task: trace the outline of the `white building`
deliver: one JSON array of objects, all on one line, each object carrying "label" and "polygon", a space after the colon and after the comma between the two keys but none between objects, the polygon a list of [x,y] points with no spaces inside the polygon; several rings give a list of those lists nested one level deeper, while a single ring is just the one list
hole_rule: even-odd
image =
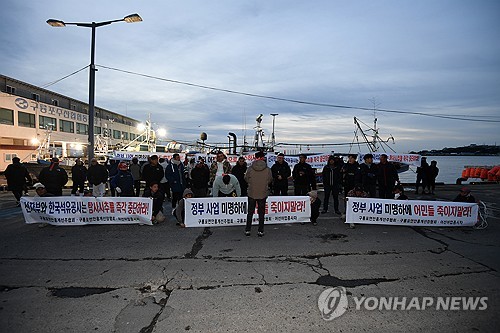
[{"label": "white building", "polygon": [[[66,158],[86,156],[88,140],[88,104],[74,99],[0,74],[0,173],[11,163],[13,157],[17,156],[24,162],[37,161],[38,145],[50,135],[50,142],[53,148],[53,154],[63,159]],[[106,137],[111,149],[124,146],[141,134],[137,126],[140,121],[95,106],[95,134]]]}]

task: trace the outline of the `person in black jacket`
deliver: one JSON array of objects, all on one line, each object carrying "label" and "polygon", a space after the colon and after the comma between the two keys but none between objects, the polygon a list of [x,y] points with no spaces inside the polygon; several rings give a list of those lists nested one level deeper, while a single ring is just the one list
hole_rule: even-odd
[{"label": "person in black jacket", "polygon": [[248,184],[245,180],[244,177],[247,170],[247,164],[245,158],[241,156],[240,158],[239,156],[237,163],[232,167],[231,172],[238,180],[239,184],[240,184],[241,194],[242,197],[246,197],[248,194]]},{"label": "person in black jacket", "polygon": [[294,167],[292,173],[294,184],[294,193],[296,196],[303,195],[307,195],[308,192],[312,190],[316,190],[316,183],[315,174],[313,169],[306,161],[306,154],[299,154],[299,162]]},{"label": "person in black jacket", "polygon": [[357,156],[356,154],[348,154],[348,162],[343,165],[342,168],[344,194],[346,198],[349,191],[353,190],[356,185],[357,184],[361,183],[361,170],[359,165],[357,161],[356,162]]},{"label": "person in black jacket", "polygon": [[330,156],[327,165],[326,164],[322,171],[324,190],[324,196],[323,209],[322,213],[327,213],[328,211],[330,193],[333,197],[334,207],[335,213],[340,215],[338,195],[341,187],[341,166],[339,166],[334,157],[335,156]]},{"label": "person in black jacket", "polygon": [[160,182],[165,175],[163,167],[159,163],[157,154],[150,157],[150,163],[143,166],[142,173],[142,180],[146,182],[145,192],[153,182],[160,184]]},{"label": "person in black jacket", "polygon": [[191,172],[191,189],[195,198],[207,197],[208,185],[210,178],[210,172],[208,167],[205,163],[204,157],[199,157],[198,162]]},{"label": "person in black jacket", "polygon": [[426,190],[425,190],[427,186],[427,177],[429,165],[427,162],[427,158],[422,156],[421,160],[421,164],[418,168],[417,166],[416,175],[417,173],[416,182],[416,190],[415,194],[419,194],[419,187],[422,186],[422,194],[427,194]]},{"label": "person in black jacket", "polygon": [[273,179],[273,195],[279,196],[280,195],[284,196],[288,195],[288,179],[291,175],[291,170],[289,165],[284,159],[284,154],[280,152],[277,156],[277,160],[271,168]]},{"label": "person in black jacket", "polygon": [[388,158],[386,154],[382,154],[380,157],[380,162],[377,166],[378,171],[377,175],[377,179],[379,191],[379,198],[384,199],[391,199],[394,197],[393,190],[396,182],[399,183],[399,178],[398,173],[396,167],[392,163],[388,161]]},{"label": "person in black jacket", "polygon": [[367,154],[363,156],[364,162],[360,165],[361,171],[361,178],[364,191],[368,193],[369,197],[376,198],[376,190],[378,170],[376,165],[373,162],[373,154]]},{"label": "person in black jacket", "polygon": [[87,174],[87,178],[90,186],[92,184],[92,190],[93,196],[98,197],[104,197],[106,190],[106,183],[108,179],[108,173],[107,168],[103,165],[98,163],[97,159],[91,159],[91,164],[88,169]]},{"label": "person in black jacket", "polygon": [[152,198],[153,202],[152,213],[152,221],[154,224],[165,221],[166,217],[163,213],[163,203],[165,198],[165,194],[159,189],[159,183],[153,181],[150,186],[146,188],[144,192],[143,197],[147,197]]},{"label": "person in black jacket", "polygon": [[73,184],[71,193],[72,195],[76,195],[77,191],[79,192],[80,196],[82,196],[84,191],[84,184],[87,178],[87,169],[84,165],[82,161],[78,158],[77,160],[76,158],[75,165],[72,167],[71,172],[72,176],[71,176]]},{"label": "person in black jacket", "polygon": [[55,157],[51,159],[50,166],[43,168],[40,173],[38,178],[39,182],[43,184],[48,192],[56,196],[62,196],[62,190],[64,186],[68,181],[68,176],[65,170],[59,166],[59,159]]},{"label": "person in black jacket", "polygon": [[7,180],[8,187],[15,197],[17,202],[17,206],[20,206],[20,199],[24,190],[26,185],[26,181],[30,183],[33,181],[28,171],[24,165],[20,163],[20,160],[17,156],[12,159],[12,164],[8,165],[4,173]]}]

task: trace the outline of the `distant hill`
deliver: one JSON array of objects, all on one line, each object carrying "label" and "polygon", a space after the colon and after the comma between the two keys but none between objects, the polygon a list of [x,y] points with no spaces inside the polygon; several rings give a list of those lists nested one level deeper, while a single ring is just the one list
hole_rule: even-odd
[{"label": "distant hill", "polygon": [[412,153],[418,154],[426,156],[437,156],[458,155],[479,156],[483,156],[500,155],[500,146],[492,145],[480,145],[472,144],[468,146],[449,148],[444,148],[440,150],[424,150],[416,152],[413,151],[409,153]]}]

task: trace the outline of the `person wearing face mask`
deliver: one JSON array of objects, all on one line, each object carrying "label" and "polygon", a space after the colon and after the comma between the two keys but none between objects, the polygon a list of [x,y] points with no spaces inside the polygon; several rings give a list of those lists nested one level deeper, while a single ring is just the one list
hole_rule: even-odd
[{"label": "person wearing face mask", "polygon": [[394,199],[399,200],[408,200],[408,198],[405,194],[404,191],[404,187],[401,185],[396,185],[393,191]]}]

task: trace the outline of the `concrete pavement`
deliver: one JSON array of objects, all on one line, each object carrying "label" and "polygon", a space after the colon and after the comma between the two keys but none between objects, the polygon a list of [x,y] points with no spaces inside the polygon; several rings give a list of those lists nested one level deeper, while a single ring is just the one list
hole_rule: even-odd
[{"label": "concrete pavement", "polygon": [[[356,229],[350,229],[333,213],[321,215],[318,225],[267,225],[265,237],[245,237],[239,227],[194,228],[184,229],[176,227],[173,218],[157,226],[113,225],[62,227],[26,225],[10,193],[0,193],[0,332],[176,332],[183,331],[206,332],[329,332],[334,331],[355,332],[363,330],[377,332],[395,331],[486,332],[496,331],[500,323],[498,316],[500,280],[499,237],[499,185],[472,186],[475,196],[486,202],[494,214],[486,230],[473,230],[469,228],[422,228],[358,225]],[[457,296],[488,297],[488,307],[485,311],[401,310],[356,310],[354,297],[440,297]],[[326,288],[344,286],[349,296],[349,307],[344,315],[331,321],[323,320],[317,306],[318,297]],[[458,186],[444,185],[438,187],[435,197],[418,196],[423,199],[451,200],[456,194]],[[419,198],[409,192],[410,199]],[[169,211],[170,203],[164,206]]]}]

